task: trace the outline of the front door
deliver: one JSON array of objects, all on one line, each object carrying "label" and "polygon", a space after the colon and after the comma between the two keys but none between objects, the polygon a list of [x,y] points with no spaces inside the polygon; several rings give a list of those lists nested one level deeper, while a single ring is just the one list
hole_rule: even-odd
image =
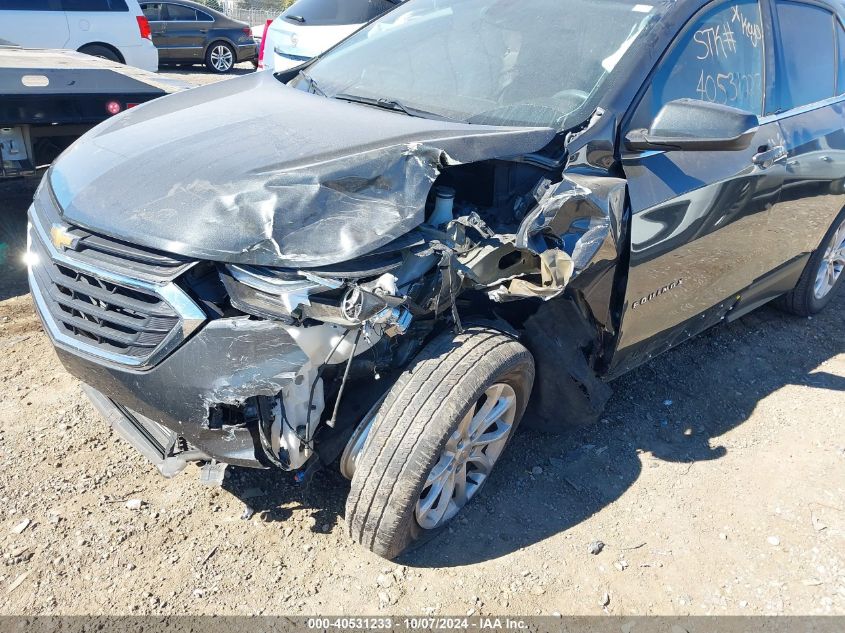
[{"label": "front door", "polygon": [[[621,329],[612,371],[623,371],[699,332],[720,319],[736,301],[740,293],[771,268],[771,211],[779,197],[785,171],[784,141],[777,122],[762,122],[749,148],[735,151],[622,151],[623,167],[627,178],[631,213],[631,249],[629,275]],[[686,97],[724,104],[762,116],[770,35],[766,14],[756,0],[709,3],[682,31],[659,64],[626,129],[648,128],[656,113],[669,101]]]},{"label": "front door", "polygon": [[202,61],[206,36],[212,23],[197,20],[197,11],[191,7],[173,3],[162,3],[162,17],[166,24],[164,41],[171,61],[182,62],[191,62]]}]

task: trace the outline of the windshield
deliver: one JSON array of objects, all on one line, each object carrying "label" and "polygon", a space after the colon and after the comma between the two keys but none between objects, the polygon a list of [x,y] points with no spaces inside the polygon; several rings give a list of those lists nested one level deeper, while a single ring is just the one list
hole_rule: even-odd
[{"label": "windshield", "polygon": [[655,17],[654,6],[619,0],[534,0],[527,2],[508,0],[411,0],[362,29],[308,68],[308,77],[292,84],[301,89],[317,89],[328,97],[389,101],[411,112],[421,112],[462,122],[505,126],[532,125],[562,129],[588,117],[619,60]]}]

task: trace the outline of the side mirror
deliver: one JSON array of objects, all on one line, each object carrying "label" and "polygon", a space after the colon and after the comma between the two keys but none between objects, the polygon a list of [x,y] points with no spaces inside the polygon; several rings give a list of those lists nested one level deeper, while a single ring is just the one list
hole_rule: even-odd
[{"label": "side mirror", "polygon": [[643,129],[631,130],[625,137],[626,147],[633,151],[674,149],[681,150],[715,151],[720,150],[728,151],[747,149],[759,127],[759,121],[756,115],[725,105],[690,99],[679,99],[668,103],[660,110],[648,130]]}]

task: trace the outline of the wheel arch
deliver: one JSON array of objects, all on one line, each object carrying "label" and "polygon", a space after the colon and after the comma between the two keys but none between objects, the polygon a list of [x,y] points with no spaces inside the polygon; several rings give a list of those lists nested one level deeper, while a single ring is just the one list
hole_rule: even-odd
[{"label": "wheel arch", "polygon": [[536,374],[524,422],[526,426],[546,432],[559,432],[571,427],[594,423],[599,419],[612,392],[601,371],[605,350],[604,330],[600,322],[593,315],[588,303],[578,291],[569,290],[561,296],[547,301],[528,299],[503,303],[495,303],[483,293],[472,293],[471,299],[458,309],[460,321],[463,327],[478,326],[489,328],[515,338],[527,348],[534,358]]},{"label": "wheel arch", "polygon": [[105,42],[99,41],[92,41],[86,43],[82,45],[77,48],[77,52],[85,53],[84,49],[88,47],[96,46],[100,46],[109,50],[113,52],[118,58],[119,62],[124,64],[126,63],[124,55],[121,52],[117,47],[111,44]]},{"label": "wheel arch", "polygon": [[520,331],[520,342],[533,354],[535,365],[535,379],[524,423],[529,427],[548,432],[559,432],[571,427],[594,423],[598,420],[613,391],[596,370],[602,354],[602,339],[599,326],[591,317],[588,310],[574,298],[565,296],[543,303],[523,324]]}]

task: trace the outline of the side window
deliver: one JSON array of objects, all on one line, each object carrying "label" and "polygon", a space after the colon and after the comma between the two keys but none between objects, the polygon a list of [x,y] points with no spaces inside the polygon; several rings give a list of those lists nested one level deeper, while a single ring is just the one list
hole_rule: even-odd
[{"label": "side window", "polygon": [[780,43],[776,56],[777,62],[775,101],[767,109],[771,111],[785,111],[832,97],[835,93],[836,61],[837,57],[833,14],[817,6],[782,0],[777,0],[776,5],[777,20],[779,25]]},{"label": "side window", "polygon": [[761,11],[757,1],[740,0],[719,5],[696,19],[693,24],[679,36],[669,53],[662,61],[652,81],[650,100],[652,117],[669,101],[684,98],[689,98],[727,105],[756,114],[762,114],[764,88],[764,35]]},{"label": "side window", "polygon": [[838,75],[836,87],[836,94],[838,95],[845,94],[845,29],[839,21],[836,21],[837,27],[838,53]]},{"label": "side window", "polygon": [[54,6],[54,3],[49,0],[0,0],[0,10],[19,10],[40,11],[59,10],[59,6]]},{"label": "side window", "polygon": [[69,11],[81,11],[94,12],[119,11],[124,12],[129,10],[125,0],[61,0],[62,10]]},{"label": "side window", "polygon": [[214,18],[210,15],[202,11],[198,10],[196,12],[197,20],[207,22],[214,22]]},{"label": "side window", "polygon": [[160,11],[161,5],[158,3],[153,3],[151,4],[142,4],[141,7],[145,17],[150,21],[160,21]]},{"label": "side window", "polygon": [[172,4],[163,4],[162,19],[169,21],[196,21],[196,11],[192,8],[180,5]]}]

